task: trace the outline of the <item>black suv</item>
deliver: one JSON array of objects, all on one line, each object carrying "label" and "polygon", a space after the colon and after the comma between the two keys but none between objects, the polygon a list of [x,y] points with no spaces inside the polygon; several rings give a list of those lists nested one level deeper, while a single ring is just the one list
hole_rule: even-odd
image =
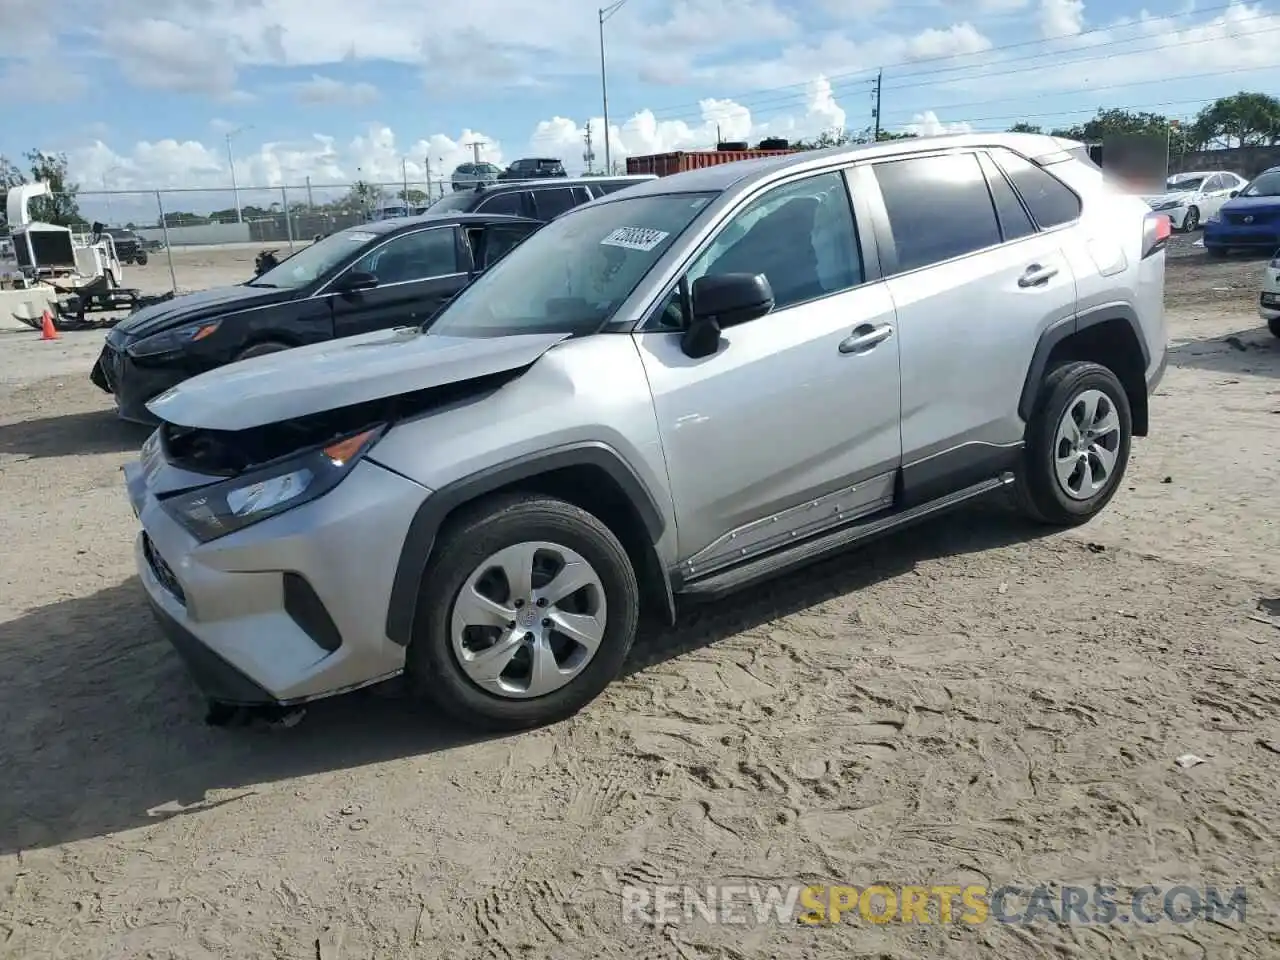
[{"label": "black suv", "polygon": [[457,212],[513,215],[546,222],[575,207],[594,199],[655,178],[652,174],[631,176],[562,178],[547,184],[516,183],[480,184],[473,189],[448,194],[431,205],[429,213]]},{"label": "black suv", "polygon": [[567,177],[567,173],[561,161],[553,158],[527,158],[514,161],[498,178],[504,180],[521,180],[547,178],[562,178]]},{"label": "black suv", "polygon": [[123,228],[106,228],[102,230],[102,235],[108,235],[112,238],[117,256],[121,263],[136,263],[144,266],[148,261],[148,255],[141,238],[131,230]]}]

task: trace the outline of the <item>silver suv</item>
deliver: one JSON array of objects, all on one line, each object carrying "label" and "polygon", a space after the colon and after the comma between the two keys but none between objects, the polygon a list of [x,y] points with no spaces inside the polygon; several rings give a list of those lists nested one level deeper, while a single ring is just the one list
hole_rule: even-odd
[{"label": "silver suv", "polygon": [[1168,218],[1109,188],[1081,145],[1039,135],[977,134],[887,143],[721,165],[646,182],[579,207],[541,229],[460,294],[429,327],[370,334],[252,359],[188,380],[148,405],[163,422],[126,473],[129,496],[143,528],[136,543],[139,575],[165,629],[213,703],[288,705],[349,690],[403,673],[421,693],[478,726],[520,728],[567,717],[597,696],[622,668],[643,610],[674,620],[678,598],[722,595],[980,496],[1008,490],[1036,520],[1063,526],[1089,521],[1120,488],[1133,437],[1148,433],[1148,399],[1165,366],[1163,291]]}]

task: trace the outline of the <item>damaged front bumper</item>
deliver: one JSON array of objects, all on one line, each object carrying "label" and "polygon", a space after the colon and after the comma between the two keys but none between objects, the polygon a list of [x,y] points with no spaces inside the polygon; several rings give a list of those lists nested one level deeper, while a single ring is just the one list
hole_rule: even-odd
[{"label": "damaged front bumper", "polygon": [[167,513],[156,493],[167,465],[148,475],[141,462],[125,467],[129,499],[142,527],[134,544],[138,575],[161,627],[210,701],[247,706],[298,704],[376,683],[402,672],[405,650],[385,636],[386,609],[405,531],[429,490],[370,462],[360,462],[346,479],[323,497],[218,539],[202,543]]}]

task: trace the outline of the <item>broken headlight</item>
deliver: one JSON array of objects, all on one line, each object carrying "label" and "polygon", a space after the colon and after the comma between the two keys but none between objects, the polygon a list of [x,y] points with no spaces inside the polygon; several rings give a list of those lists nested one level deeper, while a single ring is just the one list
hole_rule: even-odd
[{"label": "broken headlight", "polygon": [[381,435],[385,427],[379,426],[365,430],[212,485],[181,493],[163,500],[161,505],[176,521],[202,542],[208,542],[315,500],[334,489]]}]

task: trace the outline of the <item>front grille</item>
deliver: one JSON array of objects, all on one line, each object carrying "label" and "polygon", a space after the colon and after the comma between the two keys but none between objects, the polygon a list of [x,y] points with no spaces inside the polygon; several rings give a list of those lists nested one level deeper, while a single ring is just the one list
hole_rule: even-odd
[{"label": "front grille", "polygon": [[179,582],[171,569],[155,548],[148,534],[143,532],[143,547],[146,558],[153,574],[164,589],[185,606],[185,595]]},{"label": "front grille", "polygon": [[1252,214],[1236,213],[1229,213],[1225,215],[1228,223],[1235,225],[1254,226],[1261,225],[1270,221],[1272,217],[1271,213],[1256,213]]}]

